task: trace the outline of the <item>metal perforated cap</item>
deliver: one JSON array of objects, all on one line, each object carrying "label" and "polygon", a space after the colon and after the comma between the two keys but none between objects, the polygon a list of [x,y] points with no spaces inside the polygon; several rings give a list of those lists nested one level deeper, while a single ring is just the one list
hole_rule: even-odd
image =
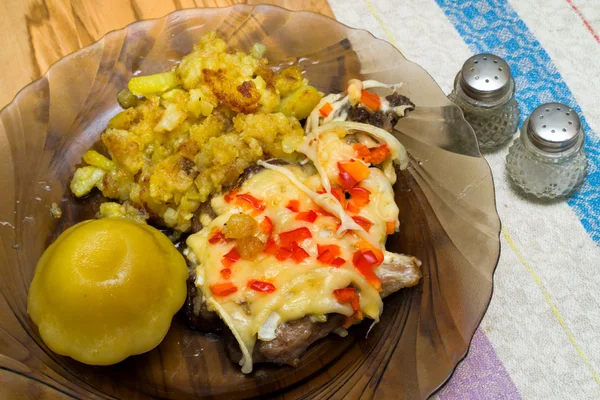
[{"label": "metal perforated cap", "polygon": [[536,108],[530,116],[527,128],[527,134],[533,144],[540,149],[547,152],[558,152],[566,150],[570,148],[575,144],[581,133],[581,126],[580,119],[577,113],[568,106],[560,103],[546,103]]},{"label": "metal perforated cap", "polygon": [[512,79],[509,65],[501,58],[492,54],[478,54],[467,59],[463,65],[461,71],[461,87],[468,96],[479,101],[491,101],[502,98],[511,88]]}]

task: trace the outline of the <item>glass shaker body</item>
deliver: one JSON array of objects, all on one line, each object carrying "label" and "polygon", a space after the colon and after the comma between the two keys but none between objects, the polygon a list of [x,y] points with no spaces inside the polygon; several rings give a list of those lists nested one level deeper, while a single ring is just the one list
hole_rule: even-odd
[{"label": "glass shaker body", "polygon": [[455,88],[448,97],[453,102],[461,108],[465,118],[473,129],[477,137],[480,148],[485,151],[500,147],[511,139],[517,130],[520,115],[520,111],[515,97],[510,97],[506,103],[490,108],[473,105],[472,102],[467,101],[459,94],[460,88]]},{"label": "glass shaker body", "polygon": [[[574,137],[570,138],[570,143],[566,146],[553,148],[546,146],[539,142],[537,133],[532,130],[530,123],[534,117],[535,110],[521,128],[520,137],[516,139],[509,149],[506,159],[508,173],[517,187],[527,194],[546,200],[565,197],[572,193],[583,181],[587,173],[587,160],[584,149],[584,135],[579,124],[579,118],[575,121],[579,131]],[[553,134],[567,129],[559,127],[551,130]],[[553,102],[554,108],[568,107]]]},{"label": "glass shaker body", "polygon": [[510,140],[517,129],[520,113],[516,99],[514,98],[515,86],[508,64],[501,58],[492,54],[478,54],[468,59],[456,76],[453,89],[448,98],[462,109],[465,118],[473,128],[478,139],[480,150],[490,150],[501,146]]}]

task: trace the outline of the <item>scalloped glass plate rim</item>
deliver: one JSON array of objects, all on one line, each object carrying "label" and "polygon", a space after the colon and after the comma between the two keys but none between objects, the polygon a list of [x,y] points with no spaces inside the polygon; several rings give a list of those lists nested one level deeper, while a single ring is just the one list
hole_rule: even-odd
[{"label": "scalloped glass plate rim", "polygon": [[[238,4],[225,7],[217,7],[195,8],[177,10],[158,18],[146,19],[133,22],[119,29],[115,29],[108,32],[95,42],[88,45],[59,59],[50,66],[44,74],[37,79],[31,82],[18,91],[12,100],[0,110],[0,117],[18,102],[20,97],[25,93],[35,89],[35,85],[48,78],[54,68],[59,65],[67,63],[72,59],[85,53],[93,48],[101,46],[106,39],[115,33],[127,30],[133,26],[139,27],[143,25],[153,25],[161,21],[165,21],[174,16],[200,12],[207,9],[224,9],[247,8],[255,9],[259,7],[276,8],[283,10],[288,13],[303,14],[311,14],[315,17],[325,20],[329,23],[333,23],[341,25],[352,31],[360,31],[365,32],[371,36],[373,40],[387,43],[390,46],[402,57],[422,70],[427,73],[430,79],[435,82],[429,73],[417,64],[407,59],[400,50],[385,40],[378,38],[367,30],[350,26],[325,15],[316,12],[299,10],[299,11],[290,10],[280,6],[263,4],[257,5]],[[430,395],[437,391],[449,380],[456,370],[457,367],[468,354],[473,336],[488,308],[493,294],[493,279],[500,255],[500,241],[501,227],[498,232],[498,254],[493,268],[489,271],[491,283],[490,291],[487,303],[478,319],[479,322],[475,325],[470,335],[467,346],[462,350],[462,356],[454,365],[446,378],[440,382],[436,389],[431,392]],[[48,386],[64,394],[68,394],[59,388],[26,375],[21,375]],[[493,176],[491,176],[491,169],[486,161],[487,166],[493,186]],[[22,326],[32,339],[36,340],[25,326]],[[496,213],[495,217],[499,219],[497,212],[496,202],[494,197],[494,206]],[[477,147],[477,154],[479,158],[485,159],[481,154]],[[471,136],[475,137],[474,133],[471,128]],[[443,93],[438,84],[438,88],[443,95]],[[460,111],[461,118],[465,119]],[[458,106],[454,105],[450,103],[459,110]],[[9,370],[9,372],[20,373]]]}]

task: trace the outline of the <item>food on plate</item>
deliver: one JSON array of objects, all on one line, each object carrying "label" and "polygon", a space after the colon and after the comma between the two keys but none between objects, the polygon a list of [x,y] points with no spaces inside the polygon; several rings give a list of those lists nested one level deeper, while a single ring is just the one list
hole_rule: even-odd
[{"label": "food on plate", "polygon": [[408,157],[401,144],[385,130],[355,122],[321,122],[308,134],[297,150],[307,157],[304,163],[290,163],[279,160],[260,161],[232,190],[212,198],[211,204],[215,217],[204,225],[203,229],[187,238],[188,257],[196,267],[196,299],[192,300],[199,313],[214,312],[223,320],[237,344],[230,343],[232,358],[240,363],[243,372],[250,373],[255,362],[297,363],[299,355],[314,341],[332,332],[345,335],[345,329],[365,319],[378,323],[383,307],[382,298],[402,288],[416,285],[420,279],[420,262],[413,257],[392,253],[385,249],[386,237],[398,228],[398,211],[392,186],[396,179],[392,162],[405,169]]},{"label": "food on plate", "polygon": [[234,184],[241,173],[258,160],[273,157],[294,161],[300,156],[294,151],[304,137],[299,120],[307,117],[323,95],[310,85],[296,65],[275,72],[267,67],[268,60],[255,51],[252,55],[228,49],[224,41],[211,32],[203,36],[192,52],[184,57],[179,65],[171,71],[148,76],[133,77],[129,82],[127,90],[119,93],[119,101],[125,110],[112,118],[100,138],[106,150],[104,154],[91,150],[83,155],[84,165],[76,170],[71,183],[71,191],[78,197],[84,196],[97,187],[105,197],[127,204],[130,211],[137,209],[138,218],[159,220],[163,225],[185,232],[191,228],[193,215],[202,203],[225,186]]},{"label": "food on plate", "polygon": [[[391,132],[398,121],[416,107],[411,101],[396,91],[401,86],[351,79],[345,92],[325,95],[309,85],[298,66],[276,67],[267,65],[264,45],[255,45],[249,54],[229,50],[214,32],[206,34],[174,70],[132,78],[117,99],[125,110],[113,117],[101,137],[101,144],[83,155],[83,163],[75,172],[69,188],[76,197],[84,197],[97,188],[107,200],[100,204],[97,221],[85,221],[66,231],[41,257],[29,292],[29,312],[47,345],[56,352],[90,364],[106,365],[151,349],[163,339],[174,313],[185,303],[184,314],[192,329],[223,333],[230,356],[248,374],[258,362],[296,365],[302,353],[315,341],[331,333],[346,336],[348,327],[366,320],[377,324],[383,309],[383,298],[401,289],[419,284],[421,262],[415,258],[385,250],[387,236],[399,231],[398,210],[393,189],[397,170],[408,166],[408,153]],[[146,223],[170,229],[169,238]],[[178,247],[188,259],[188,266],[171,241],[179,241]]]},{"label": "food on plate", "polygon": [[69,356],[81,362],[94,365],[106,365],[116,363],[132,355],[149,351],[160,343],[169,329],[173,315],[180,309],[186,299],[186,282],[188,271],[184,258],[164,234],[149,225],[122,218],[83,221],[65,231],[44,253],[38,262],[28,296],[28,311],[46,345],[56,353]]}]

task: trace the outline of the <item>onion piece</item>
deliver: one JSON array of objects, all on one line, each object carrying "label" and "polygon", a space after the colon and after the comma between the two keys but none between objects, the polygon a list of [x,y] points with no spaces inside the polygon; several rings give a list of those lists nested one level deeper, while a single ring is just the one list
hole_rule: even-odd
[{"label": "onion piece", "polygon": [[276,331],[281,321],[281,317],[278,313],[273,311],[269,315],[259,329],[258,334],[258,339],[265,341],[270,341],[275,339],[276,335]]}]

